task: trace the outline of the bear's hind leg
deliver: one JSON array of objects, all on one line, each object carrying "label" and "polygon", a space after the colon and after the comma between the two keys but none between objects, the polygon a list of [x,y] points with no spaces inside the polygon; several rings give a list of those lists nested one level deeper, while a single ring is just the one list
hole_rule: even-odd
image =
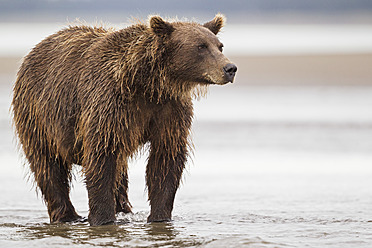
[{"label": "bear's hind leg", "polygon": [[117,213],[121,212],[126,213],[131,213],[131,207],[132,207],[128,199],[128,175],[126,170],[121,174],[121,178],[118,184],[115,197],[116,201],[116,207],[115,212]]},{"label": "bear's hind leg", "polygon": [[61,158],[53,156],[47,153],[41,155],[37,158],[34,156],[27,156],[30,163],[31,170],[34,174],[35,180],[42,193],[44,199],[46,203],[51,223],[59,223],[75,221],[81,219],[81,218],[76,212],[69,198],[70,184],[70,167],[67,163],[63,162]]}]

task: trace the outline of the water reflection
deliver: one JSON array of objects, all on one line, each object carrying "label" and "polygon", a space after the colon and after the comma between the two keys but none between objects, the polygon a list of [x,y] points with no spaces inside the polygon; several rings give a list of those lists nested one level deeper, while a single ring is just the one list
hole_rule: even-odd
[{"label": "water reflection", "polygon": [[18,231],[20,240],[32,240],[38,243],[48,240],[51,242],[55,242],[66,245],[67,244],[85,244],[87,245],[114,246],[117,246],[113,244],[122,244],[131,240],[131,232],[126,230],[122,225],[110,225],[95,227],[90,227],[89,224],[83,224],[55,224],[35,225],[24,227]]},{"label": "water reflection", "polygon": [[[14,241],[21,241],[30,240],[37,247],[47,240],[51,243],[63,245],[91,245],[109,247],[146,247],[169,246],[186,247],[200,245],[204,241],[194,236],[190,236],[180,231],[183,227],[175,227],[174,222],[158,223],[146,223],[146,220],[129,222],[124,219],[120,219],[116,224],[103,226],[92,227],[87,223],[59,224],[29,224],[17,226],[17,230],[12,239]],[[129,217],[126,219],[135,218],[139,218],[138,217]]]},{"label": "water reflection", "polygon": [[164,223],[151,223],[147,224],[145,230],[147,239],[151,242],[155,242],[158,244],[171,244],[175,245],[176,242],[177,244],[177,234],[179,234],[179,231],[177,231],[171,222],[166,222]]},{"label": "water reflection", "polygon": [[147,235],[145,236],[150,243],[155,244],[160,247],[162,246],[177,247],[190,247],[199,246],[205,243],[205,239],[189,233],[185,230],[183,228],[180,224],[182,222],[177,222],[177,227],[174,222],[166,222],[164,223],[150,223],[146,225],[145,231]]},{"label": "water reflection", "polygon": [[171,239],[175,237],[177,233],[172,223],[173,222],[166,222],[162,223],[150,223],[147,225],[146,232],[149,236],[160,237],[166,239]]}]

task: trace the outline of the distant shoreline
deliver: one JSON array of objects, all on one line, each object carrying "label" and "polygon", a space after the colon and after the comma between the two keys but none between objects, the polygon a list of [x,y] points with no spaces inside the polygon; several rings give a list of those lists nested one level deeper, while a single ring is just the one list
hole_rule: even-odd
[{"label": "distant shoreline", "polygon": [[[306,55],[254,56],[228,56],[238,67],[236,82],[240,85],[335,85],[372,85],[372,72],[371,68],[372,62],[372,53],[368,54],[358,54]],[[23,57],[18,56],[14,57],[0,57],[0,76],[15,77]]]},{"label": "distant shoreline", "polygon": [[327,85],[372,85],[372,72],[371,68],[372,62],[372,52],[365,54],[333,54],[329,55],[325,54],[309,55],[289,55],[267,56],[230,56],[230,59],[238,65],[237,81],[241,81],[248,85]]}]

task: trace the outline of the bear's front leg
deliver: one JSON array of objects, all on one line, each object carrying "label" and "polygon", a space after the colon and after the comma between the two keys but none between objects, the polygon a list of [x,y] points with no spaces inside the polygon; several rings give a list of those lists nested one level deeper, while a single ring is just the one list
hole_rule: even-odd
[{"label": "bear's front leg", "polygon": [[147,221],[150,222],[162,222],[171,220],[173,205],[176,192],[179,186],[183,171],[186,162],[187,152],[185,147],[179,147],[174,154],[165,151],[158,151],[166,148],[156,149],[152,147],[150,153],[146,173],[146,178],[148,190],[148,195],[151,207],[151,211]]},{"label": "bear's front leg", "polygon": [[88,192],[89,204],[89,213],[88,220],[91,226],[95,226],[109,224],[113,223],[116,219],[115,214],[115,202],[116,168],[116,162],[115,155],[109,153],[102,156],[97,159],[92,159],[85,170],[86,178],[86,184]]},{"label": "bear's front leg", "polygon": [[172,100],[162,106],[162,112],[159,112],[153,120],[149,129],[150,152],[146,172],[146,179],[148,190],[148,195],[151,207],[151,211],[147,222],[155,222],[170,221],[175,195],[179,185],[188,155],[188,138],[190,131],[192,119],[192,105],[191,101]]}]

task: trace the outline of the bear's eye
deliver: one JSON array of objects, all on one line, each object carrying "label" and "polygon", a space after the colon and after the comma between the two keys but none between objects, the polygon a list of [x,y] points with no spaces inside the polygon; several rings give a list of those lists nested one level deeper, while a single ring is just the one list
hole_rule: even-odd
[{"label": "bear's eye", "polygon": [[224,51],[223,50],[224,45],[222,44],[220,44],[218,48],[219,48],[220,52]]},{"label": "bear's eye", "polygon": [[198,46],[198,50],[203,50],[207,49],[207,45],[205,44],[201,44],[199,45]]}]

